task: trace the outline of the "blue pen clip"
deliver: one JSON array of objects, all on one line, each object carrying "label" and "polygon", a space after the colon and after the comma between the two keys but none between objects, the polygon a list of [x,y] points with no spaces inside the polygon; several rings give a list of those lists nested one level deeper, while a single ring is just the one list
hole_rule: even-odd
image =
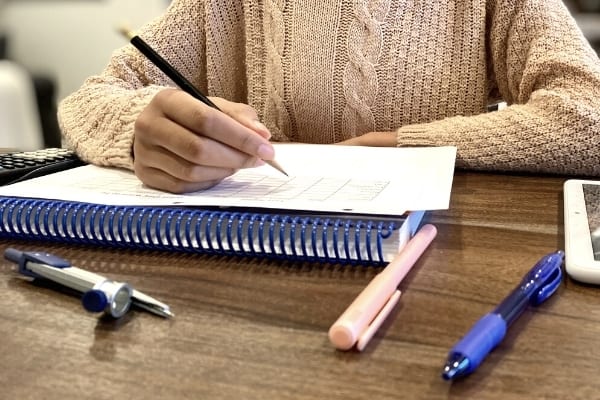
[{"label": "blue pen clip", "polygon": [[48,253],[36,252],[25,252],[12,248],[5,249],[4,255],[6,259],[15,263],[18,264],[19,269],[19,273],[34,278],[44,278],[27,268],[27,263],[32,262],[51,266],[55,268],[67,268],[71,266],[70,262],[66,260]]},{"label": "blue pen clip", "polygon": [[562,279],[562,265],[564,257],[564,252],[558,251],[541,259],[534,267],[527,278],[532,282],[536,282],[539,288],[534,292],[530,299],[530,305],[537,306],[549,298],[557,290],[561,283]]}]

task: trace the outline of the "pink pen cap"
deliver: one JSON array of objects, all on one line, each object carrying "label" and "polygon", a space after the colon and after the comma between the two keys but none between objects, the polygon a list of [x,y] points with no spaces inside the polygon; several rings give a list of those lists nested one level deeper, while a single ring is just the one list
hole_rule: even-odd
[{"label": "pink pen cap", "polygon": [[400,283],[437,234],[437,229],[433,225],[425,224],[396,256],[365,288],[331,327],[329,331],[329,339],[336,348],[342,350],[348,350],[355,345],[359,351],[365,348],[369,341],[400,299],[400,292],[397,288]]}]

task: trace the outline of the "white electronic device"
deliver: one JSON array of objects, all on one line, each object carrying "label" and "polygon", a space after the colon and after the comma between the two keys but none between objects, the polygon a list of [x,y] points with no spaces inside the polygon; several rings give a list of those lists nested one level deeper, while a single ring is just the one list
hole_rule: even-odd
[{"label": "white electronic device", "polygon": [[567,273],[574,279],[586,283],[600,284],[600,181],[571,179],[565,182],[563,187],[564,197],[565,264]]}]

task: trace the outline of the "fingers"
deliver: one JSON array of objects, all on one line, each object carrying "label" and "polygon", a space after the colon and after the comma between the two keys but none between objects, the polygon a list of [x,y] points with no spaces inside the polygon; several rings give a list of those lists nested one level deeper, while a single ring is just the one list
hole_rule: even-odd
[{"label": "fingers", "polygon": [[258,115],[254,109],[246,104],[238,103],[234,103],[221,98],[211,98],[212,101],[224,112],[235,120],[258,133],[266,139],[271,139],[271,134],[267,127],[259,121]]},{"label": "fingers", "polygon": [[160,169],[154,168],[136,168],[135,172],[139,179],[145,184],[150,187],[174,193],[187,193],[207,189],[219,183],[224,177],[219,179],[210,179],[204,178],[199,181],[188,181],[179,179]]},{"label": "fingers", "polygon": [[153,134],[144,136],[139,139],[139,143],[143,143],[147,147],[154,147],[157,155],[147,160],[148,165],[157,168],[166,168],[170,172],[183,179],[183,176],[173,169],[168,159],[167,154],[178,164],[207,166],[223,168],[232,170],[255,166],[258,159],[208,137],[197,134],[167,118],[157,118],[150,121],[152,126],[142,126],[145,122],[138,121],[136,125],[138,130],[152,130]]},{"label": "fingers", "polygon": [[[167,118],[197,134],[214,140],[243,153],[270,161],[274,158],[274,149],[267,139],[252,129],[229,116],[230,112],[235,115],[237,110],[223,107],[224,102],[220,102],[222,112],[199,103],[198,101],[185,93],[180,91],[173,91],[166,96],[161,108]],[[193,146],[188,151],[181,149],[185,158],[193,162],[196,155]],[[245,124],[252,125],[251,120],[244,118]]]},{"label": "fingers", "polygon": [[[192,163],[160,146],[147,146],[136,140],[134,144],[136,156],[134,160],[134,172],[142,182],[151,187],[175,193],[182,193],[206,189],[213,186],[236,171],[236,168],[215,166]],[[246,166],[242,164],[241,168],[253,166],[262,161],[252,158],[248,158],[251,164]]]},{"label": "fingers", "polygon": [[257,166],[264,163],[261,159],[271,159],[275,156],[272,146],[268,140],[270,133],[258,120],[256,113],[251,107],[214,98],[221,111],[209,107],[180,90],[167,89],[159,92],[137,118],[134,127],[134,172],[147,186],[178,193],[205,189],[216,184],[239,169]]}]

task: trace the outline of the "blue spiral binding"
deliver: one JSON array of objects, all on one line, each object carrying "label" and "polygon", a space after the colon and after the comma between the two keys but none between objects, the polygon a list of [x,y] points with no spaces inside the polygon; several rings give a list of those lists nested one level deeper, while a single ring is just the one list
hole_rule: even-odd
[{"label": "blue spiral binding", "polygon": [[358,263],[381,264],[385,263],[383,243],[402,223],[396,220],[384,221],[356,220],[322,216],[287,215],[275,213],[258,213],[175,207],[115,206],[52,200],[0,197],[0,238],[55,241],[82,244],[92,244],[124,248],[181,251],[211,254],[242,255],[290,260],[319,260],[331,263]]}]

